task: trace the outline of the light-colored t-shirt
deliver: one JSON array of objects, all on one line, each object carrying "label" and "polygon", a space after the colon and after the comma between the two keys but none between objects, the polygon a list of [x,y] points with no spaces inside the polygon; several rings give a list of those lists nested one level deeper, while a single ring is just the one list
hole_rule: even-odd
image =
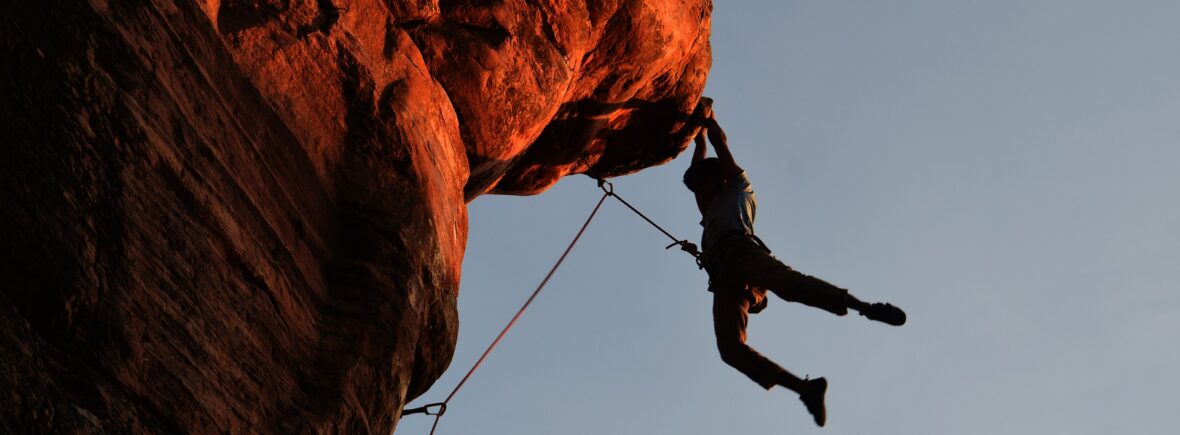
[{"label": "light-colored t-shirt", "polygon": [[754,234],[754,224],[756,208],[756,201],[751,184],[744,171],[728,179],[717,192],[708,207],[701,223],[704,228],[702,238],[702,249],[708,253],[711,246],[715,245],[719,237],[732,231],[736,231]]}]

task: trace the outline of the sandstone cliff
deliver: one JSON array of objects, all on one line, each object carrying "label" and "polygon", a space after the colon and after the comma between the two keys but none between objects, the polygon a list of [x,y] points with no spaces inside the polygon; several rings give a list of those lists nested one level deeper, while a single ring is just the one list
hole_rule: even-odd
[{"label": "sandstone cliff", "polygon": [[75,0],[8,4],[0,18],[0,42],[5,58],[0,70],[0,250],[0,429],[6,432],[125,433],[202,432],[391,432],[405,402],[423,393],[449,364],[457,331],[456,301],[467,226],[465,203],[485,193],[533,194],[571,173],[615,176],[665,162],[684,149],[690,132],[684,121],[702,91],[709,64],[709,0]]}]

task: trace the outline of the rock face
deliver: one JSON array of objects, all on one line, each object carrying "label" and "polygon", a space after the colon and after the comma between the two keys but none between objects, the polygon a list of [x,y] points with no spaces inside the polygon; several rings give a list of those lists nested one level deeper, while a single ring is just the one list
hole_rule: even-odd
[{"label": "rock face", "polygon": [[0,18],[0,40],[6,60],[0,65],[0,250],[0,429],[7,433],[391,432],[405,402],[423,393],[449,364],[457,331],[456,301],[467,226],[466,203],[484,193],[533,194],[571,173],[610,177],[665,162],[684,149],[693,130],[684,122],[701,93],[709,64],[709,0],[130,0],[43,1],[8,5]]}]

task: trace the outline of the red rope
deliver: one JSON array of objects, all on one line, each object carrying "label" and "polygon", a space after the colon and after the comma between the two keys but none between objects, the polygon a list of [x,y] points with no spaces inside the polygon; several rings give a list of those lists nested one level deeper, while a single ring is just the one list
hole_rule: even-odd
[{"label": "red rope", "polygon": [[430,415],[429,408],[438,405],[441,409],[433,415],[436,417],[429,434],[433,435],[438,426],[440,419],[447,409],[447,405],[503,338],[520,318],[551,278],[583,234],[610,193],[608,192],[602,196],[576,235],[559,258],[540,283],[525,302],[499,334],[486,349],[477,361],[469,370],[443,402],[427,405],[417,409]]}]

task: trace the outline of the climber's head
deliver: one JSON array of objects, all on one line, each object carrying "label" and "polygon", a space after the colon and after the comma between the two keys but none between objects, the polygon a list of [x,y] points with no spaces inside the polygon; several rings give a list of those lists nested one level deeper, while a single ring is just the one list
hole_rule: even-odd
[{"label": "climber's head", "polygon": [[711,197],[713,192],[719,187],[722,181],[721,176],[721,163],[719,159],[714,157],[710,157],[695,162],[688,168],[684,174],[683,181],[687,188],[697,194],[707,197]]}]

